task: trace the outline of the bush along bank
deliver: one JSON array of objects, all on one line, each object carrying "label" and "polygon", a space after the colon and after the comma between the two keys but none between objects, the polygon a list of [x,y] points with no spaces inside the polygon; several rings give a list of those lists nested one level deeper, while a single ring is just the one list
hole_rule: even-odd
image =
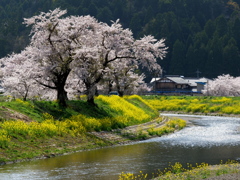
[{"label": "bush along bank", "polygon": [[[91,106],[83,100],[75,101],[69,101],[66,110],[59,107],[57,102],[43,101],[23,101],[19,99],[9,102],[4,101],[0,102],[0,132],[0,164],[15,162],[37,158],[46,158],[66,153],[112,145],[118,143],[125,142],[134,139],[145,139],[143,133],[147,132],[149,136],[162,134],[172,132],[176,129],[182,128],[184,123],[179,120],[173,122],[168,120],[163,122],[167,122],[166,127],[158,130],[158,126],[152,123],[162,124],[163,118],[161,117],[154,121],[159,115],[157,110],[152,107],[149,103],[138,96],[127,96],[123,98],[116,96],[98,96],[96,99],[97,106]],[[135,136],[129,134],[123,129],[133,125],[145,124],[143,123],[149,123],[147,128],[141,130],[137,129]],[[98,135],[102,132],[110,133],[105,138]],[[121,137],[116,140],[109,138],[110,135]],[[123,134],[118,134],[120,130]]]}]

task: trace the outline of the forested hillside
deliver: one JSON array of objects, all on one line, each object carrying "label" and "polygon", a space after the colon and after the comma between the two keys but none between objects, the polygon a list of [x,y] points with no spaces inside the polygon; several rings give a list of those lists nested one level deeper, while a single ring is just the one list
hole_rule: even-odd
[{"label": "forested hillside", "polygon": [[12,52],[20,52],[28,43],[30,29],[22,24],[23,18],[27,18],[37,14],[42,11],[46,12],[57,7],[68,10],[68,15],[91,15],[95,17],[100,21],[109,23],[110,21],[119,19],[125,28],[130,28],[133,32],[136,38],[151,34],[158,39],[162,38],[166,38],[166,44],[169,48],[167,57],[163,60],[158,60],[163,68],[165,74],[172,74],[188,76],[196,76],[197,69],[202,73],[199,75],[211,78],[223,74],[230,74],[234,76],[239,76],[240,72],[240,10],[239,6],[240,0],[130,0],[40,0],[0,0],[0,57],[3,57]]}]

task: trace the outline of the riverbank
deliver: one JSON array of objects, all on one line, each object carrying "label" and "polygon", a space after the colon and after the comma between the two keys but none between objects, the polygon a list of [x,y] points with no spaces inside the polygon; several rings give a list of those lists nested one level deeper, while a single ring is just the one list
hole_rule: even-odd
[{"label": "riverbank", "polygon": [[171,133],[173,133],[185,127],[186,125],[186,121],[182,120],[179,118],[174,117],[170,118],[166,116],[160,116],[160,117],[156,119],[142,124],[125,127],[126,128],[113,130],[111,131],[91,132],[89,133],[105,141],[107,141],[113,144],[127,144],[136,141],[146,140],[147,139],[157,137]]},{"label": "riverbank", "polygon": [[69,101],[66,109],[57,106],[57,102],[37,101],[23,101],[18,99],[10,102],[0,102],[0,165],[25,161],[29,161],[33,159],[43,159],[80,151],[124,144],[146,139],[171,133],[184,127],[186,122],[178,119],[170,120],[168,118],[158,117],[159,113],[140,97],[135,95],[123,98],[116,96],[99,96],[96,100],[97,106],[91,106],[83,101]]},{"label": "riverbank", "polygon": [[[176,124],[180,119],[173,118],[169,118],[164,115],[149,122],[137,125],[129,126],[121,129],[117,129],[110,131],[98,131],[88,132],[80,137],[64,136],[66,137],[57,137],[45,139],[35,139],[35,141],[29,140],[22,140],[20,143],[16,141],[17,146],[12,146],[10,151],[5,151],[5,153],[3,149],[0,149],[0,155],[8,155],[8,158],[15,158],[14,160],[4,161],[1,162],[0,165],[8,164],[39,159],[44,159],[53,157],[60,156],[72,153],[87,150],[91,150],[99,148],[134,143],[132,142],[140,141],[171,133],[179,130],[184,127]],[[168,131],[162,131],[161,134],[149,134],[149,131],[155,129],[156,131],[160,129],[164,129],[169,128],[171,129]],[[26,157],[22,156],[22,152],[24,152]],[[169,126],[175,126],[173,127]]]},{"label": "riverbank", "polygon": [[[70,101],[67,109],[62,109],[56,105],[56,102],[24,102],[20,100],[0,104],[0,156],[0,164],[2,165],[10,163],[14,163],[24,161],[30,161],[36,159],[44,159],[76,152],[105,147],[126,144],[175,132],[184,127],[184,123],[177,118],[173,120],[172,118],[164,117],[157,118],[158,112],[146,101],[137,96],[124,98],[116,97],[101,97],[96,100],[97,107],[90,107],[83,101]],[[195,114],[204,115],[210,115],[212,113],[190,112],[193,116]],[[179,113],[184,111],[164,111],[164,113],[168,112],[173,113]],[[4,145],[4,138],[8,141]],[[221,116],[227,116],[227,114],[221,114]],[[215,112],[213,115],[217,115]]]},{"label": "riverbank", "polygon": [[[190,179],[199,180],[203,179],[210,180],[235,180],[240,179],[240,165],[238,161],[230,161],[225,164],[213,165],[209,165],[204,163],[199,165],[198,167],[190,168],[189,170],[183,169],[181,169],[182,167],[180,164],[170,167],[170,171],[166,173],[166,172],[162,174],[168,174],[166,175],[160,175],[160,176],[153,179],[154,180],[176,180],[174,179],[183,180],[187,179],[192,180]],[[218,116],[215,114],[202,114],[204,113],[193,114],[186,116],[181,112],[170,112],[166,112],[166,111],[161,113],[162,115],[172,117],[180,118],[186,120],[188,125],[192,124],[188,122],[196,118],[193,116]],[[226,114],[222,114],[221,117],[230,117],[239,118],[240,116],[238,115],[232,115],[230,116]]]},{"label": "riverbank", "polygon": [[151,180],[187,180],[185,179],[192,180],[203,180],[201,179],[210,180],[236,180],[240,179],[240,164],[232,162],[227,162],[231,164],[227,164],[215,165],[210,166],[206,164],[202,164],[197,167],[187,171],[183,172],[182,173],[180,169],[176,169],[180,171],[178,172],[172,173],[168,173],[165,175],[160,176],[153,179]]}]

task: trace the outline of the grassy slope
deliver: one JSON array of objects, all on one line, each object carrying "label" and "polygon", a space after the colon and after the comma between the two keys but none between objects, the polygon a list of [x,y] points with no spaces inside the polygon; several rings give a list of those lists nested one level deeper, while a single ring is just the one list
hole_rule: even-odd
[{"label": "grassy slope", "polygon": [[[20,161],[24,159],[41,158],[49,157],[68,152],[72,152],[86,149],[99,147],[103,146],[112,145],[112,142],[104,140],[86,132],[75,135],[66,134],[62,136],[42,137],[34,137],[28,134],[27,135],[17,134],[8,134],[11,139],[10,143],[5,147],[0,148],[0,163]],[[97,106],[95,107],[88,105],[84,100],[74,101],[68,101],[68,108],[64,109],[58,106],[56,102],[35,101],[25,102],[19,100],[8,102],[4,101],[0,102],[0,124],[13,119],[20,119],[26,123],[37,122],[41,123],[44,122],[46,113],[52,116],[55,122],[62,122],[66,120],[79,115],[83,115],[89,118],[102,119],[106,118],[113,119],[116,117],[123,117],[125,116],[124,112],[118,111],[115,109],[111,108],[109,104],[99,99],[96,99]],[[149,121],[158,116],[158,113],[154,110],[150,108],[145,104],[137,99],[125,100],[123,99],[126,103],[131,102],[143,110],[150,118],[143,121]],[[133,121],[132,125],[140,122]],[[114,128],[112,126],[108,129]],[[1,131],[1,124],[0,129]]]}]

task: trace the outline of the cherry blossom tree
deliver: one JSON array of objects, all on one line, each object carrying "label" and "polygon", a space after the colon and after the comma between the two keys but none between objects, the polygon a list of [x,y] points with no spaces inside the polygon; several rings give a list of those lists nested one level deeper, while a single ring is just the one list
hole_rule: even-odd
[{"label": "cherry blossom tree", "polygon": [[[153,70],[160,69],[156,59],[165,57],[166,52],[166,48],[163,39],[158,41],[151,36],[146,36],[139,40],[134,40],[132,32],[128,29],[123,29],[118,20],[117,22],[112,22],[112,26],[102,23],[100,23],[96,33],[92,36],[91,36],[85,41],[91,41],[88,43],[88,48],[80,48],[76,50],[74,65],[76,67],[75,72],[82,79],[85,84],[87,90],[88,102],[94,104],[94,96],[96,92],[97,85],[103,78],[104,74],[111,74],[117,69],[121,69],[123,64],[136,65],[140,65],[149,69],[149,70]],[[114,66],[111,65],[114,63]]]},{"label": "cherry blossom tree", "polygon": [[38,68],[33,64],[32,63],[31,58],[32,54],[29,53],[30,50],[31,49],[27,48],[18,54],[12,54],[7,57],[1,59],[2,69],[1,67],[2,73],[2,85],[4,88],[4,94],[13,96],[15,98],[22,98],[23,100],[44,97],[44,99],[51,99],[51,100],[55,98],[55,95],[53,91],[51,91],[47,88],[40,86],[39,85],[33,78],[33,74],[32,72],[37,70]]},{"label": "cherry blossom tree", "polygon": [[24,55],[22,55],[26,52],[24,51],[20,54],[13,54],[6,58],[3,58],[2,61],[4,68],[2,68],[3,77],[2,80],[2,86],[4,87],[6,96],[7,95],[11,95],[16,98],[22,98],[26,101],[27,97],[36,95],[32,89],[36,89],[33,87],[36,86],[36,82],[30,80],[30,75],[29,68],[31,68],[32,64],[28,62],[25,62]]},{"label": "cherry blossom tree", "polygon": [[[107,82],[108,88],[107,87],[105,88],[109,89],[108,93],[113,90],[113,89],[118,91],[119,95],[122,96],[127,93],[128,94],[132,94],[136,92],[136,90],[135,89],[141,87],[139,86],[146,83],[143,80],[145,77],[143,73],[141,75],[139,72],[137,73],[138,66],[137,64],[133,64],[131,61],[127,61],[122,59],[119,60],[111,63],[112,64],[108,66],[112,71],[109,72],[104,74],[103,81],[103,82]],[[120,66],[117,64],[121,64]]]},{"label": "cherry blossom tree", "polygon": [[89,38],[93,29],[92,27],[96,24],[97,26],[97,21],[93,18],[89,16],[77,16],[79,17],[72,16],[65,18],[61,18],[66,12],[59,9],[56,9],[47,13],[42,13],[39,15],[25,20],[25,24],[29,26],[32,25],[32,31],[31,46],[35,48],[35,52],[38,52],[38,55],[33,57],[32,60],[36,66],[37,65],[39,69],[35,72],[33,76],[36,81],[40,84],[48,88],[53,89],[57,91],[57,99],[62,106],[66,106],[67,92],[65,88],[67,79],[73,68],[72,63],[75,60],[73,56],[76,52],[75,53],[76,49],[88,47],[85,40]]},{"label": "cherry blossom tree", "polygon": [[62,106],[66,106],[67,94],[65,87],[66,81],[71,71],[70,63],[73,61],[72,54],[74,51],[72,47],[72,43],[75,39],[70,37],[70,30],[66,30],[66,28],[71,28],[70,24],[62,19],[59,18],[67,12],[59,9],[56,9],[47,13],[41,13],[40,15],[36,16],[26,19],[24,23],[28,26],[32,26],[31,36],[32,35],[30,46],[35,50],[29,52],[30,54],[35,53],[35,56],[32,56],[31,60],[34,65],[38,67],[37,71],[35,71],[33,77],[39,84],[51,89],[57,90],[57,99]]},{"label": "cherry blossom tree", "polygon": [[86,90],[85,86],[82,80],[77,77],[76,74],[72,73],[71,72],[67,80],[65,87],[66,91],[68,95],[68,98],[72,100],[77,99],[81,98],[80,97],[80,95],[85,94]]},{"label": "cherry blossom tree", "polygon": [[[88,98],[88,102],[94,104],[94,96],[96,92],[98,83],[102,80],[104,75],[116,72],[127,64],[131,67],[137,67],[140,65],[150,70],[156,70],[161,68],[157,63],[157,58],[163,59],[166,53],[166,49],[163,38],[159,42],[152,36],[146,36],[138,40],[134,40],[132,32],[128,29],[124,29],[118,21],[114,22],[110,25],[98,21],[94,18],[90,16],[74,16],[64,17],[66,10],[55,9],[55,10],[25,19],[24,20],[25,25],[32,27],[30,43],[20,54],[13,54],[9,57],[11,60],[11,65],[16,74],[12,73],[9,77],[17,77],[19,67],[14,64],[20,58],[23,62],[21,68],[25,70],[28,75],[24,76],[25,73],[18,77],[19,80],[29,83],[34,90],[33,85],[37,83],[46,88],[56,91],[58,103],[64,107],[68,98],[67,93],[81,91],[86,88]],[[27,88],[31,86],[25,85],[25,92],[30,92]],[[83,83],[85,87],[80,87]],[[34,89],[37,91],[38,86]],[[74,84],[78,84],[79,88]]]},{"label": "cherry blossom tree", "polygon": [[233,77],[228,74],[227,75],[223,75],[219,76],[215,79],[213,81],[209,81],[208,84],[205,85],[203,92],[204,94],[214,96],[240,96],[240,77]]},{"label": "cherry blossom tree", "polygon": [[126,72],[121,72],[125,74],[115,74],[115,80],[116,88],[119,93],[120,96],[123,96],[125,94],[137,94],[138,92],[138,90],[143,90],[143,87],[146,87],[146,83],[142,80],[145,78],[144,74],[142,74],[140,75],[132,71],[128,71]]}]

